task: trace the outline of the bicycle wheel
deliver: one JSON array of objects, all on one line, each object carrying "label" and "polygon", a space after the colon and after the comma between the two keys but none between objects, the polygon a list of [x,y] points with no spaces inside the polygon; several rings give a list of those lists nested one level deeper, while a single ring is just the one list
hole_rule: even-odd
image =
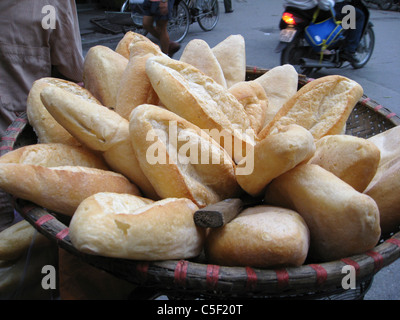
[{"label": "bicycle wheel", "polygon": [[198,22],[200,27],[205,31],[210,31],[214,29],[218,22],[219,18],[219,9],[218,0],[203,0],[201,10],[197,19]]},{"label": "bicycle wheel", "polygon": [[174,6],[172,14],[168,24],[168,30],[169,36],[171,40],[177,42],[181,42],[186,36],[188,32],[190,23],[190,16],[188,8],[184,1],[180,1],[177,6]]}]

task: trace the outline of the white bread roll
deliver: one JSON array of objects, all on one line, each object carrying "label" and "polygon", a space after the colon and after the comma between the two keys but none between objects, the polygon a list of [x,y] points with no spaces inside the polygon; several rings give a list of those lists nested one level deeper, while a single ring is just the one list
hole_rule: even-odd
[{"label": "white bread roll", "polygon": [[0,163],[14,163],[38,165],[46,167],[67,166],[80,166],[96,168],[105,170],[109,169],[103,158],[86,148],[58,143],[48,143],[44,144],[37,144],[24,146],[9,152],[1,157],[0,158]]},{"label": "white bread roll", "polygon": [[[247,144],[254,145],[255,141],[255,133],[251,128],[250,121],[241,103],[227,90],[193,66],[185,63],[164,57],[154,57],[147,60],[146,66],[146,70],[154,89],[157,93],[161,101],[166,108],[196,125],[201,128],[209,131],[213,130],[220,135],[227,138],[217,140],[227,151],[235,161],[240,161],[246,149]],[[234,148],[236,142],[238,147]]]},{"label": "white bread roll", "polygon": [[331,172],[349,184],[355,189],[360,192],[364,191],[375,175],[379,164],[380,156],[380,150],[372,143],[365,139],[348,135],[330,135],[322,138],[316,142],[316,151],[314,155],[309,161],[309,163],[316,164]]},{"label": "white bread roll", "polygon": [[52,210],[65,215],[72,216],[80,203],[86,198],[93,194],[106,191],[120,193],[126,193],[136,195],[140,195],[138,188],[122,175],[115,172],[92,168],[75,166],[64,166],[48,168],[40,166],[24,164],[2,163],[0,166],[0,188],[6,192],[22,199],[28,200],[47,209]]},{"label": "white bread roll", "polygon": [[383,234],[387,235],[392,232],[398,232],[400,224],[400,201],[399,197],[400,191],[400,157],[397,157],[379,167],[378,172],[364,193],[374,199],[378,206],[380,214],[380,223]]},{"label": "white bread roll", "polygon": [[51,116],[42,103],[40,96],[41,91],[46,87],[53,86],[63,89],[75,94],[83,99],[91,102],[100,104],[100,102],[86,89],[72,82],[56,78],[46,77],[35,81],[30,90],[27,100],[27,115],[29,123],[32,127],[38,138],[38,143],[60,143],[79,146],[81,144],[73,137]]},{"label": "white bread roll", "polygon": [[57,88],[45,88],[40,95],[46,108],[55,119],[77,139],[90,149],[101,152],[106,162],[111,169],[124,175],[140,188],[144,196],[158,198],[154,189],[142,171],[134,152],[129,135],[129,122],[113,111],[98,105],[84,101],[79,101],[77,97],[69,93]]},{"label": "white bread roll", "polygon": [[125,119],[129,119],[129,116],[132,110],[139,105],[147,103],[156,105],[159,104],[159,99],[152,86],[146,72],[146,62],[148,58],[155,56],[159,56],[163,55],[159,47],[151,42],[147,41],[136,41],[130,44],[131,54],[129,62],[122,76],[119,90],[117,96],[117,101],[115,111]]},{"label": "white bread roll", "polygon": [[212,52],[217,59],[223,71],[227,86],[229,88],[233,85],[238,82],[245,81],[246,77],[246,51],[245,40],[243,36],[238,34],[239,35],[231,35],[222,41],[212,48]]},{"label": "white bread roll", "polygon": [[229,266],[247,266],[263,268],[295,267],[303,264],[307,256],[310,238],[308,228],[302,217],[294,211],[282,208],[270,206],[254,206],[246,209],[233,220],[221,228],[210,229],[206,239],[205,248],[205,252],[208,262],[215,264]]},{"label": "white bread roll", "polygon": [[223,71],[220,64],[209,46],[204,40],[198,39],[192,39],[186,46],[179,60],[192,65],[213,79],[222,86],[226,88],[227,85]]},{"label": "white bread roll", "polygon": [[400,132],[400,126],[397,126],[369,138],[367,139],[379,148],[381,156],[377,172],[365,192],[375,200],[380,210],[380,214],[382,233],[388,234],[399,230],[400,220],[400,203],[398,195],[400,190],[400,149],[398,141]]},{"label": "white bread roll", "polygon": [[165,199],[155,202],[150,202],[146,199],[128,195],[108,193],[100,193],[92,196],[82,202],[72,219],[69,228],[69,233],[73,246],[85,253],[117,258],[140,260],[156,260],[185,259],[192,258],[200,254],[204,241],[204,229],[195,226],[193,216],[198,207],[188,199]]},{"label": "white bread roll", "polygon": [[17,259],[26,254],[27,249],[32,245],[32,239],[37,236],[36,244],[46,244],[47,238],[39,233],[37,231],[27,220],[23,220],[18,222],[4,230],[0,234],[0,261],[12,261]]},{"label": "white bread roll", "polygon": [[235,177],[234,163],[224,149],[202,130],[186,120],[167,110],[156,106],[148,105],[141,105],[134,109],[130,118],[130,134],[136,155],[143,171],[161,198],[182,197],[192,200],[197,206],[202,207],[239,194],[240,190]]},{"label": "white bread roll", "polygon": [[129,60],[130,58],[130,45],[138,41],[146,41],[152,43],[152,41],[148,38],[147,37],[140,34],[132,31],[127,31],[123,37],[117,45],[114,52],[118,53],[124,57]]},{"label": "white bread roll", "polygon": [[298,73],[292,65],[286,64],[287,65],[278,66],[270,70],[254,80],[262,86],[266,93],[269,103],[263,127],[267,125],[273,119],[276,114],[280,109],[291,97],[295,95],[298,89]]},{"label": "white bread roll", "polygon": [[89,90],[103,105],[109,108],[115,108],[119,86],[121,79],[129,60],[108,47],[98,45],[90,48],[85,58],[83,73],[83,80],[85,88]]},{"label": "white bread roll", "polygon": [[265,199],[266,203],[291,209],[299,213],[304,219],[310,231],[310,245],[309,256],[316,261],[330,261],[361,253],[371,249],[378,243],[381,232],[379,221],[379,210],[374,200],[370,197],[357,191],[332,173],[315,164],[302,164],[273,180],[266,189]]},{"label": "white bread roll", "polygon": [[363,94],[363,89],[358,83],[345,77],[337,75],[331,76],[325,76],[312,81],[303,86],[296,94],[285,103],[275,116],[273,120],[260,132],[259,136],[261,139],[275,130],[279,126],[291,124],[298,124],[310,130],[316,141],[326,135],[341,134],[348,118],[354,107]]},{"label": "white bread roll", "polygon": [[243,106],[245,111],[248,116],[250,121],[250,125],[256,134],[264,127],[264,124],[269,102],[264,90],[261,85],[254,81],[243,81],[235,84],[230,87],[229,90]]},{"label": "white bread roll", "polygon": [[[236,166],[236,177],[239,184],[246,192],[253,196],[259,196],[265,191],[265,187],[275,178],[288,171],[300,163],[307,160],[312,157],[315,151],[315,145],[314,140],[310,132],[302,127],[297,125],[289,125],[270,135],[256,144],[254,148],[254,152]],[[252,172],[246,172],[251,166],[251,160],[253,163],[253,168]]]}]

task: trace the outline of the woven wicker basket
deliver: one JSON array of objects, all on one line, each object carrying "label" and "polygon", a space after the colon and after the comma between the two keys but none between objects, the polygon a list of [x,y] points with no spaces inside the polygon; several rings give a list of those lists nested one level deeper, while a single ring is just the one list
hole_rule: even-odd
[{"label": "woven wicker basket", "polygon": [[[330,262],[318,264],[307,263],[299,267],[272,270],[238,267],[228,267],[208,264],[201,256],[193,260],[148,262],[103,257],[84,254],[78,251],[72,246],[68,233],[68,219],[55,213],[50,212],[30,202],[20,199],[15,199],[15,208],[40,232],[57,243],[62,248],[94,266],[137,285],[142,299],[144,291],[166,295],[171,298],[200,299],[214,298],[225,299],[247,298],[298,299],[361,299],[367,291],[376,272],[392,263],[400,257],[400,230],[394,230],[392,234],[383,237],[375,248],[365,253]],[[347,123],[347,134],[367,138],[400,124],[400,118],[390,111],[364,95],[354,109]],[[26,114],[21,114],[19,118],[9,127],[0,144],[0,156],[20,146],[37,143],[36,137],[27,120]],[[354,266],[356,273],[356,289],[343,290],[342,279],[346,275],[341,272],[346,265]],[[252,80],[269,70],[248,67],[246,80]],[[299,76],[299,88],[311,80],[303,76]]]}]

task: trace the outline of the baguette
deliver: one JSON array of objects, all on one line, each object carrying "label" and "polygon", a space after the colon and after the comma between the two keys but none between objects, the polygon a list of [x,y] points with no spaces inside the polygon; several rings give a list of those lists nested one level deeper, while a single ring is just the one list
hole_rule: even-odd
[{"label": "baguette", "polygon": [[132,112],[130,120],[130,134],[141,168],[161,198],[182,197],[192,200],[197,206],[202,207],[222,200],[226,198],[236,196],[240,191],[234,172],[234,163],[225,150],[218,145],[209,135],[188,121],[165,109],[150,105],[141,105]]},{"label": "baguette", "polygon": [[68,216],[72,216],[80,203],[86,198],[93,194],[106,191],[120,193],[126,193],[136,195],[140,195],[138,188],[122,175],[115,172],[92,168],[75,166],[64,166],[48,168],[40,166],[25,164],[3,163],[0,166],[0,188],[16,197],[30,201],[45,208]]},{"label": "baguette", "polygon": [[223,71],[219,62],[213,53],[211,49],[207,43],[203,40],[199,39],[194,39],[189,42],[186,46],[180,58],[180,61],[190,64],[198,69],[213,79],[219,84],[226,88],[227,85]]},{"label": "baguette", "polygon": [[47,88],[42,91],[41,96],[43,103],[52,116],[77,139],[90,149],[99,152],[103,155],[104,159],[111,169],[124,175],[140,188],[144,196],[152,198],[158,198],[153,187],[143,173],[134,152],[129,135],[129,122],[113,111],[106,108],[92,103],[79,101],[75,96],[58,88]]},{"label": "baguette", "polygon": [[123,37],[117,45],[114,52],[118,53],[124,57],[129,60],[130,58],[131,52],[130,48],[131,44],[132,44],[138,41],[145,41],[151,43],[153,42],[148,38],[147,37],[140,34],[132,31],[129,31],[125,33]]},{"label": "baguette", "polygon": [[129,119],[129,116],[132,110],[139,105],[144,104],[159,104],[159,99],[152,86],[146,72],[145,67],[147,59],[154,56],[159,56],[163,55],[159,47],[151,42],[147,41],[135,41],[130,44],[131,53],[129,62],[123,74],[117,96],[117,101],[115,111],[125,119]]},{"label": "baguette", "polygon": [[196,68],[183,62],[164,57],[153,57],[147,60],[146,67],[146,71],[153,86],[164,106],[181,117],[191,122],[202,129],[215,132],[221,137],[226,137],[226,139],[216,139],[236,162],[241,160],[245,154],[247,144],[251,145],[255,145],[255,133],[251,128],[250,121],[243,107],[240,103],[229,91],[218,84],[211,78],[207,76]]},{"label": "baguette", "polygon": [[[254,152],[244,160],[237,165],[236,172],[236,177],[239,184],[246,192],[253,196],[259,196],[263,194],[267,185],[275,178],[295,167],[298,164],[311,158],[315,151],[315,145],[314,140],[310,132],[302,127],[297,125],[289,125],[270,135],[256,144],[254,148]],[[250,173],[251,163],[253,164],[253,169]]]},{"label": "baguette", "polygon": [[104,46],[98,45],[90,48],[85,58],[83,73],[83,80],[85,88],[89,90],[103,105],[111,109],[115,108],[119,86],[121,79],[129,60],[111,49]]},{"label": "baguette", "polygon": [[246,51],[245,40],[243,36],[238,34],[239,35],[231,35],[222,41],[212,48],[212,52],[217,59],[223,71],[226,82],[228,88],[237,83],[246,80]]},{"label": "baguette", "polygon": [[259,134],[260,139],[271,133],[279,126],[291,124],[298,124],[309,130],[316,141],[326,135],[341,134],[348,118],[354,107],[363,94],[363,89],[358,83],[345,77],[336,75],[332,75],[319,78],[305,85],[283,105],[274,118]]},{"label": "baguette", "polygon": [[39,165],[45,167],[70,166],[80,166],[96,168],[106,170],[110,169],[101,156],[85,148],[58,143],[48,143],[46,144],[37,144],[24,146],[9,152],[1,157],[0,158],[0,163],[13,163]]},{"label": "baguette", "polygon": [[205,248],[206,257],[209,262],[217,265],[268,268],[294,267],[302,265],[306,259],[309,247],[310,237],[308,228],[302,217],[297,213],[291,210],[270,206],[264,206],[260,205],[246,209],[233,220],[221,228],[210,229],[206,239]]},{"label": "baguette", "polygon": [[70,223],[69,232],[72,244],[80,251],[85,253],[110,257],[145,261],[179,259],[186,259],[195,257],[200,254],[204,241],[204,229],[194,226],[193,213],[199,208],[188,199],[165,199],[154,202],[136,196],[108,193],[98,193],[84,200],[77,210]]},{"label": "baguette", "polygon": [[349,184],[359,192],[363,192],[369,184],[375,175],[377,171],[380,159],[380,151],[373,143],[365,139],[348,135],[330,135],[322,138],[316,142],[316,151],[314,155],[309,161],[309,163],[316,164],[331,172],[341,179]]},{"label": "baguette", "polygon": [[82,144],[78,141],[65,130],[48,112],[41,101],[40,94],[43,89],[49,86],[54,86],[75,94],[85,100],[99,104],[101,103],[86,89],[72,82],[56,78],[46,77],[35,81],[30,89],[27,100],[27,117],[29,122],[37,136],[39,143],[60,143],[78,146]]},{"label": "baguette", "polygon": [[357,191],[332,173],[315,164],[301,164],[275,179],[268,186],[264,198],[266,203],[291,209],[299,213],[304,219],[310,231],[310,242],[309,257],[316,261],[330,261],[365,252],[371,249],[378,243],[381,233],[378,207],[374,200],[370,197]]}]

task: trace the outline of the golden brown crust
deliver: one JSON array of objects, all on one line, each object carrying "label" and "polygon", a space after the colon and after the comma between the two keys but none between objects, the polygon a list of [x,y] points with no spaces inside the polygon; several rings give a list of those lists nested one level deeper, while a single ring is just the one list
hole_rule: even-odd
[{"label": "golden brown crust", "polygon": [[283,105],[274,118],[259,134],[261,139],[272,132],[279,126],[291,124],[298,124],[309,130],[317,141],[321,138],[326,135],[340,134],[344,127],[349,116],[357,102],[362,97],[363,91],[362,87],[356,82],[345,77],[337,75],[332,75],[319,78],[310,82],[304,86],[291,98]]},{"label": "golden brown crust", "polygon": [[0,187],[7,192],[19,198],[31,201],[47,209],[52,210],[67,215],[72,216],[80,203],[89,196],[96,193],[105,191],[138,195],[140,194],[138,188],[122,175],[114,172],[92,168],[73,166],[67,166],[47,168],[46,167],[24,164],[0,164]]},{"label": "golden brown crust", "polygon": [[379,221],[379,210],[374,200],[370,197],[357,191],[349,185],[333,174],[317,165],[311,164],[302,164],[275,179],[267,188],[265,199],[267,203],[292,209],[299,213],[305,220],[310,230],[310,257],[317,261],[330,261],[365,252],[373,248],[379,240],[381,232]]},{"label": "golden brown crust", "polygon": [[306,259],[309,247],[309,230],[302,217],[294,211],[282,208],[267,206],[257,206],[246,209],[241,213],[232,221],[223,227],[210,230],[206,238],[205,251],[208,261],[217,265],[269,268],[274,268],[296,266],[302,265]]},{"label": "golden brown crust", "polygon": [[155,202],[150,202],[146,199],[133,196],[109,193],[99,193],[85,200],[79,207],[70,224],[70,230],[69,234],[73,245],[79,250],[86,253],[121,258],[140,260],[154,260],[185,259],[192,258],[200,254],[204,240],[204,229],[196,227],[194,223],[193,214],[198,208],[194,203],[187,199],[165,199]]}]

